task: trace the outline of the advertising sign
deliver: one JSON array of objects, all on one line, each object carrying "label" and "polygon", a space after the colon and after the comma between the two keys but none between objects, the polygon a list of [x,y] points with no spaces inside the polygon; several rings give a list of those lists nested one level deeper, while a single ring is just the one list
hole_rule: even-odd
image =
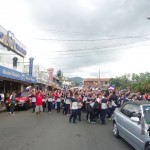
[{"label": "advertising sign", "polygon": [[14,52],[22,57],[26,57],[25,56],[27,52],[26,53],[26,48],[20,41],[15,38],[14,33],[13,33],[10,31],[5,30],[1,25],[0,28],[0,44],[1,44],[9,50],[13,51]]},{"label": "advertising sign", "polygon": [[27,82],[32,83],[36,83],[36,78],[29,75],[27,75],[23,73],[10,69],[2,66],[0,66],[0,76],[3,77],[16,80]]},{"label": "advertising sign", "polygon": [[53,81],[53,76],[54,68],[49,68],[48,72],[49,70],[49,81]]}]

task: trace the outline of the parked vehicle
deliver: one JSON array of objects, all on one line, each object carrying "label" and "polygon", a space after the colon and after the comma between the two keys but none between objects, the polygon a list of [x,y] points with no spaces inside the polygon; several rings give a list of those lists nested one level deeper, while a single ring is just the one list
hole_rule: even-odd
[{"label": "parked vehicle", "polygon": [[124,103],[120,108],[116,108],[115,112],[114,110],[113,121],[113,132],[114,136],[119,137],[121,136],[124,139],[130,144],[137,150],[150,150],[150,102],[144,101],[131,101]]},{"label": "parked vehicle", "polygon": [[[30,92],[25,92],[27,91],[23,92],[19,94],[17,94],[15,99],[16,101],[15,108],[25,108],[23,109],[28,110],[32,105],[31,96],[30,98],[31,94]],[[5,104],[6,103],[7,110],[9,110],[10,106],[10,97],[6,100]]]}]

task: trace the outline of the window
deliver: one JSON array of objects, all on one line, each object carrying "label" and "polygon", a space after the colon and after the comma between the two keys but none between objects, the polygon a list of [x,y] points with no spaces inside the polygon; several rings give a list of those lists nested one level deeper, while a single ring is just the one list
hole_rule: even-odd
[{"label": "window", "polygon": [[128,108],[128,104],[126,104],[121,110],[121,111],[125,116],[127,114]]},{"label": "window", "polygon": [[150,124],[150,105],[146,105],[144,106],[143,107],[143,111],[145,120],[147,124]]},{"label": "window", "polygon": [[121,110],[122,113],[128,117],[139,117],[140,115],[140,106],[139,105],[131,104],[126,104]]}]

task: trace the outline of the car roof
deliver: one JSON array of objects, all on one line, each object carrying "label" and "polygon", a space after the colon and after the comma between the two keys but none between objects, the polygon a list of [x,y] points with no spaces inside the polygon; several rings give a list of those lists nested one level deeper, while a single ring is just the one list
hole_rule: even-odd
[{"label": "car roof", "polygon": [[150,102],[148,101],[143,101],[145,100],[141,101],[131,101],[124,103],[127,104],[134,104],[139,105],[150,104]]}]

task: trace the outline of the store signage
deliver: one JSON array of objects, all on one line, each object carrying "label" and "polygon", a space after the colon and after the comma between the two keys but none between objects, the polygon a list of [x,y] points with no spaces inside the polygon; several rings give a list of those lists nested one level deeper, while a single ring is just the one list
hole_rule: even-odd
[{"label": "store signage", "polygon": [[25,56],[27,52],[26,51],[26,47],[20,42],[15,38],[14,33],[13,33],[10,31],[5,30],[1,25],[0,28],[0,43],[4,46],[9,50],[13,51],[14,52],[22,57],[26,57]]},{"label": "store signage", "polygon": [[36,78],[25,74],[11,69],[1,66],[0,67],[0,76],[3,77],[16,80],[27,82],[32,83],[36,83]]}]

